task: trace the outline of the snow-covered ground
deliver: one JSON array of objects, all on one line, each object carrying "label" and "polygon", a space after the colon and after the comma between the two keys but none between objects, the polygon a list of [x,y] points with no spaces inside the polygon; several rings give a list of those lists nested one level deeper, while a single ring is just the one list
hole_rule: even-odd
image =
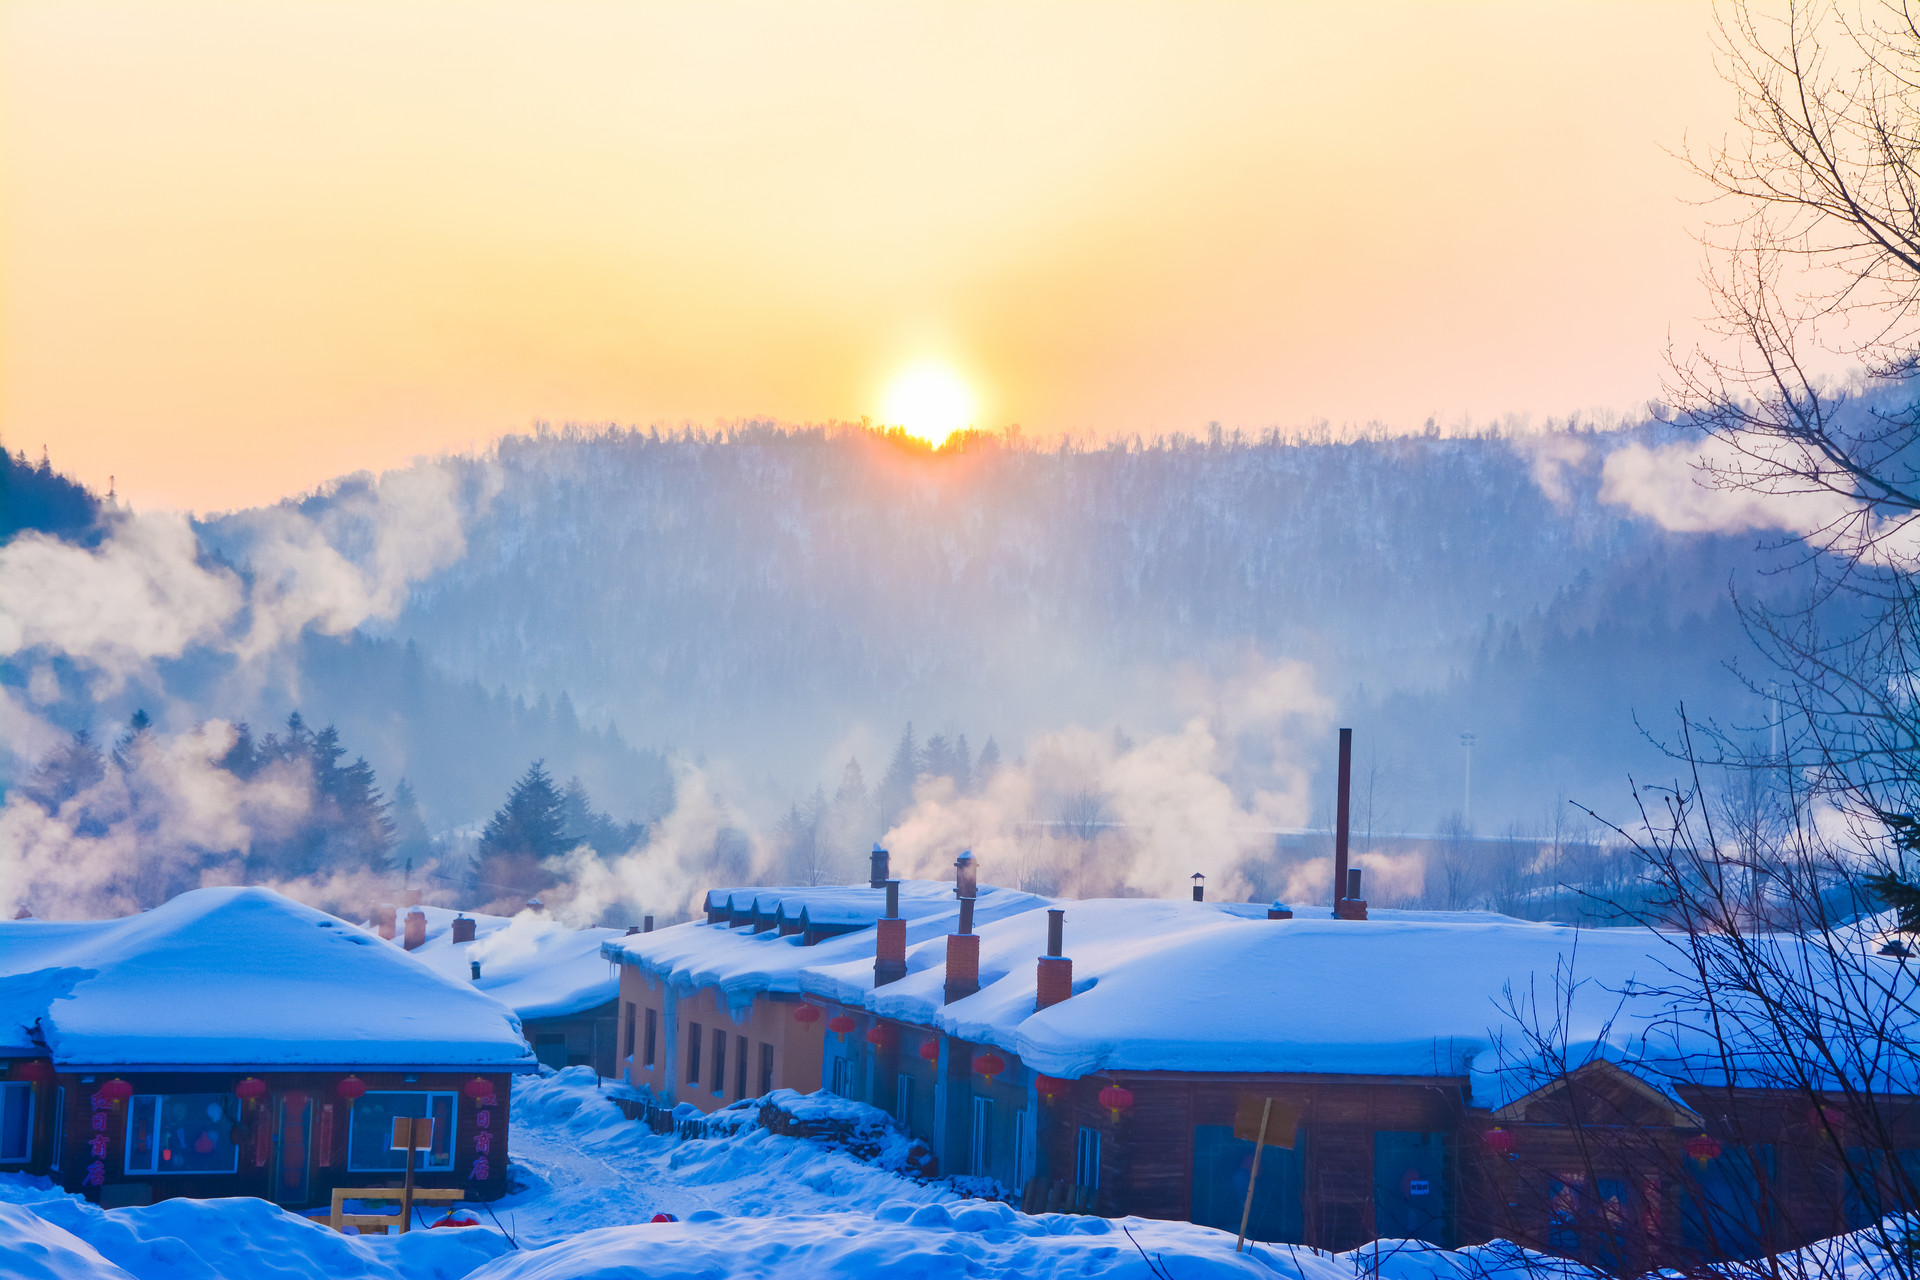
[{"label": "snow-covered ground", "polygon": [[[1264,1244],[1236,1255],[1232,1235],[1190,1224],[1053,1214],[1028,1216],[994,1202],[963,1199],[942,1184],[924,1184],[807,1141],[768,1133],[741,1107],[735,1132],[692,1142],[657,1136],[625,1118],[585,1067],[530,1080],[514,1097],[511,1194],[481,1214],[485,1226],[455,1230],[420,1230],[394,1238],[344,1236],[258,1199],[171,1200],[150,1207],[104,1211],[33,1178],[0,1175],[0,1275],[9,1280],[610,1280],[795,1276],[901,1280],[995,1277],[1204,1280],[1277,1276],[1289,1280],[1605,1280],[1593,1271],[1500,1243],[1450,1252],[1415,1242],[1380,1242],[1346,1255]],[[1865,1234],[1819,1245],[1833,1265],[1810,1271],[1837,1280],[1872,1280],[1895,1273]],[[664,1211],[681,1221],[652,1223]]]}]

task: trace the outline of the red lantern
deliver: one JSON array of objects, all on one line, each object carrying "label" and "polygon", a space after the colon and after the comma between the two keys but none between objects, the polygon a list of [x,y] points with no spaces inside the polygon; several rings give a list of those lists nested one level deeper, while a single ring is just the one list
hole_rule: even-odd
[{"label": "red lantern", "polygon": [[1512,1152],[1514,1144],[1512,1135],[1502,1127],[1496,1126],[1482,1133],[1483,1140],[1490,1149],[1500,1156],[1507,1156]]},{"label": "red lantern", "polygon": [[937,1061],[939,1054],[938,1041],[930,1037],[921,1043],[918,1052],[923,1059],[930,1062]]},{"label": "red lantern", "polygon": [[123,1101],[131,1097],[133,1091],[131,1085],[122,1079],[114,1078],[101,1085],[97,1091],[97,1095],[112,1103]]},{"label": "red lantern", "polygon": [[866,1034],[866,1041],[878,1049],[884,1050],[893,1048],[897,1043],[897,1035],[892,1027],[881,1023],[876,1023]]},{"label": "red lantern", "polygon": [[350,1102],[363,1095],[367,1090],[367,1085],[355,1075],[351,1074],[341,1080],[336,1087],[336,1094]]},{"label": "red lantern", "polygon": [[253,1077],[247,1077],[238,1082],[234,1089],[235,1096],[244,1101],[256,1099],[264,1096],[268,1091],[268,1086],[263,1080]]},{"label": "red lantern", "polygon": [[1818,1104],[1809,1108],[1808,1121],[1813,1128],[1837,1132],[1843,1127],[1845,1115],[1837,1108],[1823,1104]]},{"label": "red lantern", "polygon": [[1719,1157],[1723,1149],[1721,1143],[1710,1135],[1703,1132],[1695,1135],[1686,1142],[1684,1148],[1688,1156],[1703,1168],[1710,1161]]},{"label": "red lantern", "polygon": [[829,1030],[841,1035],[843,1039],[855,1026],[854,1020],[846,1014],[838,1014],[828,1020],[827,1025]]},{"label": "red lantern", "polygon": [[999,1074],[1006,1070],[1006,1062],[998,1055],[991,1052],[975,1056],[972,1061],[973,1070],[983,1075],[989,1083]]},{"label": "red lantern", "polygon": [[1134,1099],[1131,1091],[1117,1085],[1108,1085],[1098,1093],[1098,1102],[1109,1110],[1114,1121],[1118,1120],[1122,1110],[1128,1109],[1133,1105]]},{"label": "red lantern", "polygon": [[19,1063],[14,1067],[14,1079],[38,1085],[50,1084],[56,1075],[50,1059],[34,1058]]},{"label": "red lantern", "polygon": [[796,1021],[804,1025],[809,1025],[820,1020],[822,1016],[820,1009],[808,1003],[802,1003],[795,1010],[793,1016]]},{"label": "red lantern", "polygon": [[469,1098],[477,1102],[495,1093],[494,1086],[484,1078],[477,1076],[462,1085],[462,1093]]},{"label": "red lantern", "polygon": [[1064,1092],[1071,1081],[1061,1078],[1042,1075],[1035,1077],[1035,1089],[1044,1102],[1050,1103],[1060,1094]]}]

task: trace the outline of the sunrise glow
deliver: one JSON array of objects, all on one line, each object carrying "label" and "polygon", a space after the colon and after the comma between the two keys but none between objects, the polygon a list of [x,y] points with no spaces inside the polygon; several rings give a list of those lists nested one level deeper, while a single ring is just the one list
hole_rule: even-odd
[{"label": "sunrise glow", "polygon": [[952,434],[973,425],[976,408],[975,397],[965,380],[948,366],[934,362],[923,362],[906,369],[896,376],[887,389],[881,419],[883,425],[900,427],[938,447]]}]

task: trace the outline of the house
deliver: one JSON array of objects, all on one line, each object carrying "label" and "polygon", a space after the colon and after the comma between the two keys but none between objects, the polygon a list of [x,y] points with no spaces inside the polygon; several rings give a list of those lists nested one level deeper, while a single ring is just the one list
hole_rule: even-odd
[{"label": "house", "polygon": [[520,1019],[525,1038],[540,1063],[556,1068],[586,1064],[602,1075],[616,1075],[617,975],[600,953],[601,944],[622,935],[620,930],[601,928],[572,929],[535,910],[512,918],[419,905],[403,913],[398,923],[400,941],[409,954],[451,981],[468,983],[510,1008]]},{"label": "house", "polygon": [[[1282,911],[1244,904],[1127,899],[1057,902],[981,887],[971,929],[958,918],[952,884],[900,883],[900,909],[860,929],[813,941],[767,927],[761,902],[736,890],[708,900],[708,920],[604,946],[622,965],[622,994],[646,992],[645,1044],[702,1019],[702,1035],[780,1034],[791,1088],[815,1084],[883,1108],[934,1150],[942,1171],[990,1179],[1024,1206],[1190,1220],[1235,1231],[1245,1213],[1253,1237],[1342,1250],[1380,1236],[1458,1245],[1505,1237],[1623,1271],[1756,1254],[1856,1226],[1863,1207],[1807,1128],[1804,1100],[1721,1064],[1710,1024],[1667,996],[1669,956],[1659,936],[1640,929],[1577,929],[1474,913]],[[669,1049],[625,1060],[634,1083],[708,1108],[743,1090],[723,1090]],[[1920,1122],[1907,1097],[1891,1098],[1896,1161],[1920,1156]],[[1248,1188],[1261,1124],[1259,1177]]]},{"label": "house", "polygon": [[260,1196],[292,1207],[328,1201],[333,1186],[398,1184],[405,1156],[390,1149],[391,1121],[402,1116],[434,1118],[433,1143],[420,1160],[420,1185],[464,1188],[477,1199],[504,1192],[511,1079],[536,1067],[514,1015],[491,996],[439,976],[374,934],[261,887],[194,890],[132,917],[95,921],[0,921],[0,1169],[40,1174],[111,1207],[179,1196]]}]

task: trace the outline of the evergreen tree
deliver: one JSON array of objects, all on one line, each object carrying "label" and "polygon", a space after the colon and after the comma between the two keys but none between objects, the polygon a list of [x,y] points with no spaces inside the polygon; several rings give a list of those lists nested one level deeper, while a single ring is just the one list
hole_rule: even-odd
[{"label": "evergreen tree", "polygon": [[986,788],[1001,765],[1000,751],[992,735],[983,746],[973,770],[973,783],[975,787],[982,789]]},{"label": "evergreen tree", "polygon": [[878,794],[879,824],[883,831],[890,828],[911,803],[913,788],[918,772],[919,757],[911,722],[908,722],[880,785]]},{"label": "evergreen tree", "polygon": [[151,719],[143,709],[137,709],[129,721],[127,728],[116,742],[112,755],[114,762],[123,772],[130,771],[139,746],[145,742],[151,731]]},{"label": "evergreen tree", "polygon": [[931,777],[953,777],[954,771],[953,748],[944,734],[936,733],[928,737],[920,753],[919,766],[920,774]]},{"label": "evergreen tree", "polygon": [[405,777],[395,784],[390,810],[394,837],[392,858],[409,880],[417,868],[423,868],[432,855],[433,848],[426,824],[413,788]]},{"label": "evergreen tree", "polygon": [[973,790],[973,769],[971,752],[965,733],[960,733],[955,737],[952,754],[952,775],[957,793],[966,794]]},{"label": "evergreen tree", "polygon": [[105,776],[106,758],[94,743],[90,731],[83,729],[75,732],[66,744],[42,761],[23,788],[24,792],[49,812],[56,811],[70,799],[98,783]]},{"label": "evergreen tree", "polygon": [[566,850],[566,828],[563,799],[544,768],[544,760],[535,760],[513,786],[505,803],[496,811],[483,830],[479,844],[481,858],[521,855],[537,860],[554,856]]}]

